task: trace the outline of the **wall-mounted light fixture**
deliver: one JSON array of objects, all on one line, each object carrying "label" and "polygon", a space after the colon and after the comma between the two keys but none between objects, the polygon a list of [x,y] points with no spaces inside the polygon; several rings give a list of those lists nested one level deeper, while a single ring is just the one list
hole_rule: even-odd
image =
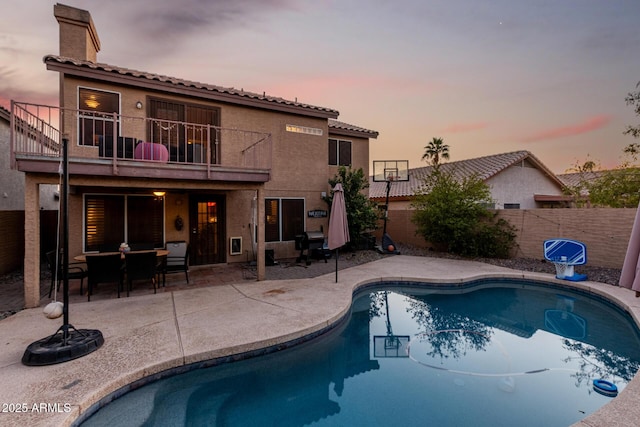
[{"label": "wall-mounted light fixture", "polygon": [[183,220],[180,216],[181,215],[177,215],[176,219],[174,220],[174,224],[175,228],[177,231],[181,231],[184,225]]},{"label": "wall-mounted light fixture", "polygon": [[135,105],[137,109],[142,109],[143,107],[143,105],[141,101],[137,101]]},{"label": "wall-mounted light fixture", "polygon": [[154,191],[153,194],[157,197],[163,197],[166,193],[163,191]]}]

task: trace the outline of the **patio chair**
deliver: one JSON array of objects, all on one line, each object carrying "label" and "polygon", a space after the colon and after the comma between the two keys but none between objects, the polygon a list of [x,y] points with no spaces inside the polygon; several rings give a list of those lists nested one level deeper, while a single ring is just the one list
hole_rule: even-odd
[{"label": "patio chair", "polygon": [[[61,261],[62,251],[56,260],[56,251],[54,250],[46,253],[47,266],[51,275],[51,281],[49,293],[49,299],[51,297],[57,275],[58,287],[64,278],[63,273],[63,266]],[[84,267],[85,267],[85,263],[73,262],[68,264],[68,279],[72,280],[76,279],[80,279],[80,294],[83,295],[83,283],[88,274]],[[56,261],[58,265],[57,273],[56,275]]]},{"label": "patio chair", "polygon": [[154,293],[157,293],[156,278],[156,251],[147,251],[145,252],[133,252],[125,253],[125,268],[127,284],[127,295],[128,297],[132,287],[133,281],[151,281],[154,288]]},{"label": "patio chair", "polygon": [[87,255],[86,258],[88,270],[88,301],[90,301],[94,286],[98,285],[100,283],[117,283],[118,287],[117,292],[120,299],[120,293],[123,283],[123,264],[120,253],[115,254],[99,255]]},{"label": "patio chair", "polygon": [[186,277],[187,285],[189,282],[189,269],[188,265],[189,251],[189,244],[185,241],[171,241],[166,243],[166,248],[169,252],[161,268],[163,279],[163,286],[164,286],[167,273],[184,272]]}]

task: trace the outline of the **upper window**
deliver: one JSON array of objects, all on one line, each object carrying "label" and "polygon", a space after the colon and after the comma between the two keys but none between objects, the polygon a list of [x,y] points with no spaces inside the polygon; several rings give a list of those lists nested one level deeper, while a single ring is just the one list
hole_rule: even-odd
[{"label": "upper window", "polygon": [[265,199],[265,241],[269,242],[284,241],[291,241],[295,240],[295,236],[304,233],[304,199],[273,199]]},{"label": "upper window", "polygon": [[303,126],[287,124],[285,128],[287,132],[301,133],[306,134],[320,136],[324,133],[322,129]]},{"label": "upper window", "polygon": [[120,95],[117,93],[85,88],[79,88],[78,97],[79,123],[79,145],[99,145],[101,141],[106,141],[113,140],[114,136],[118,136],[118,125],[120,109]]},{"label": "upper window", "polygon": [[518,203],[504,203],[504,209],[520,209],[520,204]]},{"label": "upper window", "polygon": [[328,139],[329,154],[329,165],[334,165],[351,166],[352,150],[352,141],[333,139]]}]

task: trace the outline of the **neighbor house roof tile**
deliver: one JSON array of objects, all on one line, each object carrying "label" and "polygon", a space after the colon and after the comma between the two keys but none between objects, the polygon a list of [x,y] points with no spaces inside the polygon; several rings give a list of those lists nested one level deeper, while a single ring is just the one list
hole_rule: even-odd
[{"label": "neighbor house roof tile", "polygon": [[10,121],[10,111],[9,111],[2,106],[0,106],[0,118],[2,118],[7,121]]},{"label": "neighbor house roof tile", "polygon": [[601,177],[605,171],[595,171],[591,172],[576,172],[561,174],[556,175],[566,186],[571,187],[575,187],[582,186],[585,182],[589,182],[597,179]]},{"label": "neighbor house roof tile", "polygon": [[[546,174],[560,186],[564,185],[554,174],[531,153],[524,150],[481,157],[465,160],[444,163],[440,164],[441,171],[453,173],[456,178],[461,179],[468,178],[474,175],[485,181],[511,166],[526,159],[530,161]],[[430,175],[433,170],[432,166],[409,169],[409,181],[403,182],[394,182],[391,186],[389,195],[390,199],[407,199],[412,197],[423,187],[424,179]],[[373,182],[373,177],[370,177],[369,198],[385,200],[386,196],[386,182]]]}]

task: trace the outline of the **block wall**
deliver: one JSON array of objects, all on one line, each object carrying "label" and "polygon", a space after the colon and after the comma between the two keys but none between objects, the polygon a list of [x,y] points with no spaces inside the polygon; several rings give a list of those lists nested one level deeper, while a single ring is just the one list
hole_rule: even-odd
[{"label": "block wall", "polygon": [[[621,268],[623,263],[636,212],[636,209],[623,209],[596,208],[592,209],[542,209],[520,210],[502,210],[498,211],[500,217],[505,219],[517,229],[517,245],[513,257],[543,259],[543,241],[552,238],[565,238],[578,240],[586,244],[588,253],[588,264],[602,267]],[[390,210],[387,226],[387,232],[395,242],[408,244],[420,247],[430,246],[423,238],[415,235],[415,226],[411,221],[413,210]],[[378,230],[378,242],[382,231]]]}]

